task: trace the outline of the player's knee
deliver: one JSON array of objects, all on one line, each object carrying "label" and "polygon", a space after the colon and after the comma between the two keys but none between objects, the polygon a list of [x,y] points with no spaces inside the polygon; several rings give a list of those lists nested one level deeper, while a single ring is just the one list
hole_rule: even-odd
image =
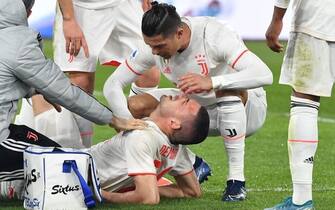
[{"label": "player's knee", "polygon": [[72,84],[73,84],[80,87],[80,88],[89,93],[93,93],[94,85],[95,74],[92,72],[67,72]]},{"label": "player's knee", "polygon": [[151,113],[157,106],[159,102],[152,96],[148,94],[138,94],[140,95],[135,95],[128,98],[128,108],[133,116],[134,118],[138,118],[139,119],[144,117],[148,117]]},{"label": "player's knee", "polygon": [[139,119],[145,117],[147,111],[146,110],[146,103],[142,100],[136,95],[135,96],[129,97],[128,100],[128,108],[133,116],[134,118],[138,118]]}]

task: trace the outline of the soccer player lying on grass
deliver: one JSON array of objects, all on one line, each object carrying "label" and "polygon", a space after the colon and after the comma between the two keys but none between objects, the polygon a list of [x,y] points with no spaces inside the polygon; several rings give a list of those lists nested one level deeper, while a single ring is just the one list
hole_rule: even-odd
[{"label": "soccer player lying on grass", "polygon": [[[115,203],[132,203],[155,204],[159,203],[160,196],[169,197],[199,197],[201,194],[201,190],[186,149],[184,145],[201,143],[207,136],[209,127],[209,117],[205,108],[200,106],[197,102],[181,95],[174,97],[162,96],[160,102],[155,109],[145,121],[148,125],[147,129],[121,132],[109,140],[102,142],[87,149],[92,155],[95,160],[105,201]],[[23,189],[24,182],[2,182],[0,187],[1,197],[16,197],[20,198]],[[157,180],[168,172],[175,177],[176,184],[171,184],[166,186],[158,187]]]},{"label": "soccer player lying on grass", "polygon": [[161,72],[183,92],[207,108],[211,118],[210,135],[215,136],[222,136],[228,159],[228,175],[226,188],[222,197],[222,201],[237,201],[246,199],[244,167],[245,138],[260,129],[265,121],[266,111],[266,95],[262,86],[272,84],[272,74],[270,70],[256,55],[249,51],[237,33],[228,26],[211,17],[186,17],[180,18],[174,6],[166,4],[160,4],[153,2],[152,8],[145,13],[142,19],[142,31],[145,44],[133,52],[127,60],[120,65],[105,83],[103,92],[113,112],[119,116],[130,117],[131,113],[128,108],[126,99],[122,89],[134,81],[148,69],[155,65],[159,68]]}]

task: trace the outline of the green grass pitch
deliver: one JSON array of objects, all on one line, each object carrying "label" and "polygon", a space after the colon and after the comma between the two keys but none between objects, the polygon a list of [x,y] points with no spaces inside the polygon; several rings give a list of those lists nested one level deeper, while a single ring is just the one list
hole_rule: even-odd
[{"label": "green grass pitch", "polygon": [[[246,201],[233,203],[225,203],[221,202],[221,196],[225,186],[227,171],[227,166],[226,155],[221,137],[210,137],[204,143],[191,147],[195,153],[205,158],[212,168],[213,174],[206,183],[202,184],[203,196],[199,199],[162,199],[158,206],[102,204],[95,209],[103,210],[110,209],[134,209],[138,210],[143,209],[197,209],[258,210],[275,205],[287,196],[291,195],[292,191],[288,164],[287,145],[287,133],[289,106],[290,87],[278,85],[278,80],[283,53],[277,54],[270,51],[264,42],[248,42],[246,43],[250,49],[262,59],[270,68],[274,75],[274,85],[267,87],[268,111],[266,123],[260,131],[246,140],[245,171],[248,196]],[[334,209],[335,191],[334,165],[335,161],[335,123],[334,100],[329,98],[323,98],[321,101],[321,109],[319,115],[319,137],[320,141],[317,153],[315,158],[313,194],[316,209],[321,210],[329,210]],[[113,72],[111,68],[102,67],[98,67],[96,79],[96,87],[95,96],[105,103],[101,92],[104,82],[109,74]],[[109,138],[114,134],[113,130],[106,126],[96,126],[94,139],[95,143]],[[23,209],[22,202],[14,201],[0,203],[0,209],[13,210]],[[45,50],[49,58],[52,54],[51,41],[46,41]],[[162,78],[160,87],[167,87],[171,84]]]}]

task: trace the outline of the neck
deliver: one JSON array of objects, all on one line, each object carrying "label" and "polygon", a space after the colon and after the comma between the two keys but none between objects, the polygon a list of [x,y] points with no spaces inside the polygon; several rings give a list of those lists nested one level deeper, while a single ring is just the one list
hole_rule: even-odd
[{"label": "neck", "polygon": [[182,44],[179,50],[177,51],[180,53],[184,51],[189,45],[191,37],[191,30],[187,24],[183,22],[182,23],[182,27],[184,31],[184,34],[182,36]]},{"label": "neck", "polygon": [[163,133],[169,137],[171,134],[171,129],[169,129],[168,124],[166,121],[166,118],[162,117],[157,113],[155,111],[151,113],[149,117],[159,128]]}]

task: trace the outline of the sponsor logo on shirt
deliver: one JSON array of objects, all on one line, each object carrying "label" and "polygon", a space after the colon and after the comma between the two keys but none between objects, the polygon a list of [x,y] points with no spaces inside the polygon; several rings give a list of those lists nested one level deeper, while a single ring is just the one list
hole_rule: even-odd
[{"label": "sponsor logo on shirt", "polygon": [[206,74],[207,76],[209,72],[207,63],[206,62],[205,55],[203,54],[199,54],[195,56],[196,61],[199,66],[200,66],[201,70],[201,74],[206,76]]},{"label": "sponsor logo on shirt", "polygon": [[176,148],[165,145],[163,145],[160,150],[160,154],[164,157],[174,160],[172,159],[176,159],[175,158],[178,151],[178,149]]}]

